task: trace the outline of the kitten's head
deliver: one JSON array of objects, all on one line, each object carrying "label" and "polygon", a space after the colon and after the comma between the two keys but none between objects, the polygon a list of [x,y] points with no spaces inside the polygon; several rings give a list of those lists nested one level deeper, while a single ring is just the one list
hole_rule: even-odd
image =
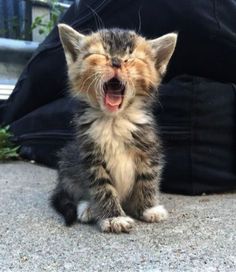
[{"label": "kitten's head", "polygon": [[117,114],[133,103],[137,99],[149,98],[160,82],[162,77],[165,73],[166,67],[173,53],[176,43],[177,35],[172,33],[153,40],[147,40],[134,32],[119,29],[103,30],[87,35],[83,35],[68,26],[60,23],[59,28],[60,38],[63,46],[68,67],[68,73],[72,91],[73,94],[89,102],[93,107],[97,107],[107,114]]}]

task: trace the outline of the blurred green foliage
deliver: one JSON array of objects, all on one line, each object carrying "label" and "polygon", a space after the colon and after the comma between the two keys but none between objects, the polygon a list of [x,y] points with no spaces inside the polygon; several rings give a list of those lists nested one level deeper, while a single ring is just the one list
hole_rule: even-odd
[{"label": "blurred green foliage", "polygon": [[0,161],[19,158],[19,154],[17,152],[19,148],[19,147],[14,145],[10,140],[10,139],[12,136],[12,135],[9,131],[9,127],[4,127],[6,128],[0,128]]},{"label": "blurred green foliage", "polygon": [[50,18],[51,19],[47,20],[44,18],[48,15],[37,16],[33,22],[31,26],[31,29],[32,31],[37,28],[40,35],[44,34],[45,35],[49,34],[50,32],[56,24],[57,23],[60,16],[65,10],[65,8],[61,6],[58,5],[58,1],[56,0],[50,0],[48,2],[50,6]]}]

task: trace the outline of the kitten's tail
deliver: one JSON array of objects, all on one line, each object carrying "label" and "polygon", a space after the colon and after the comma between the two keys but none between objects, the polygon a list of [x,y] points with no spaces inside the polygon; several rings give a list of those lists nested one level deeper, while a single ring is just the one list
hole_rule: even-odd
[{"label": "kitten's tail", "polygon": [[64,189],[60,188],[56,188],[50,200],[51,204],[52,207],[59,213],[64,217],[66,226],[69,226],[76,222],[77,220],[77,208],[76,204],[73,199]]}]

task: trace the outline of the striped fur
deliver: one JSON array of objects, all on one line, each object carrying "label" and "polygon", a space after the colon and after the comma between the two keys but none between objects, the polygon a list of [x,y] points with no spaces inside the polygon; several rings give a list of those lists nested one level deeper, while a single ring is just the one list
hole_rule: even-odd
[{"label": "striped fur", "polygon": [[[61,151],[59,166],[59,182],[53,193],[52,200],[53,207],[64,216],[67,225],[74,223],[78,219],[82,222],[96,221],[103,232],[129,232],[135,222],[129,216],[149,222],[156,222],[166,218],[167,213],[163,207],[159,206],[158,197],[161,171],[163,164],[160,140],[155,132],[156,128],[151,108],[156,96],[155,92],[175,47],[176,34],[169,34],[155,40],[149,41],[131,31],[126,31],[118,29],[104,30],[84,36],[66,25],[59,25],[60,35],[65,52],[72,95],[81,101],[80,113],[75,116],[74,120],[77,130],[76,139]],[[108,110],[104,101],[104,84],[113,77],[117,78],[124,84],[125,88],[121,106],[115,111]]]}]

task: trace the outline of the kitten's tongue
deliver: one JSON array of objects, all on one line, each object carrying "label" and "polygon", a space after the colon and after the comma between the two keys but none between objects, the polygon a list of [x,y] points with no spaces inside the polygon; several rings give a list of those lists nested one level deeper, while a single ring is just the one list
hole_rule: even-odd
[{"label": "kitten's tongue", "polygon": [[104,104],[108,110],[112,112],[117,111],[120,107],[123,101],[124,91],[124,86],[120,80],[115,77],[112,78],[103,85],[105,97],[104,98]]},{"label": "kitten's tongue", "polygon": [[105,95],[105,104],[109,110],[114,111],[118,110],[120,105],[121,105],[122,101],[122,95],[120,94],[109,92],[108,91]]},{"label": "kitten's tongue", "polygon": [[119,106],[121,104],[122,100],[122,95],[118,94],[108,93],[105,95],[105,100],[106,104],[110,105],[111,106]]}]

